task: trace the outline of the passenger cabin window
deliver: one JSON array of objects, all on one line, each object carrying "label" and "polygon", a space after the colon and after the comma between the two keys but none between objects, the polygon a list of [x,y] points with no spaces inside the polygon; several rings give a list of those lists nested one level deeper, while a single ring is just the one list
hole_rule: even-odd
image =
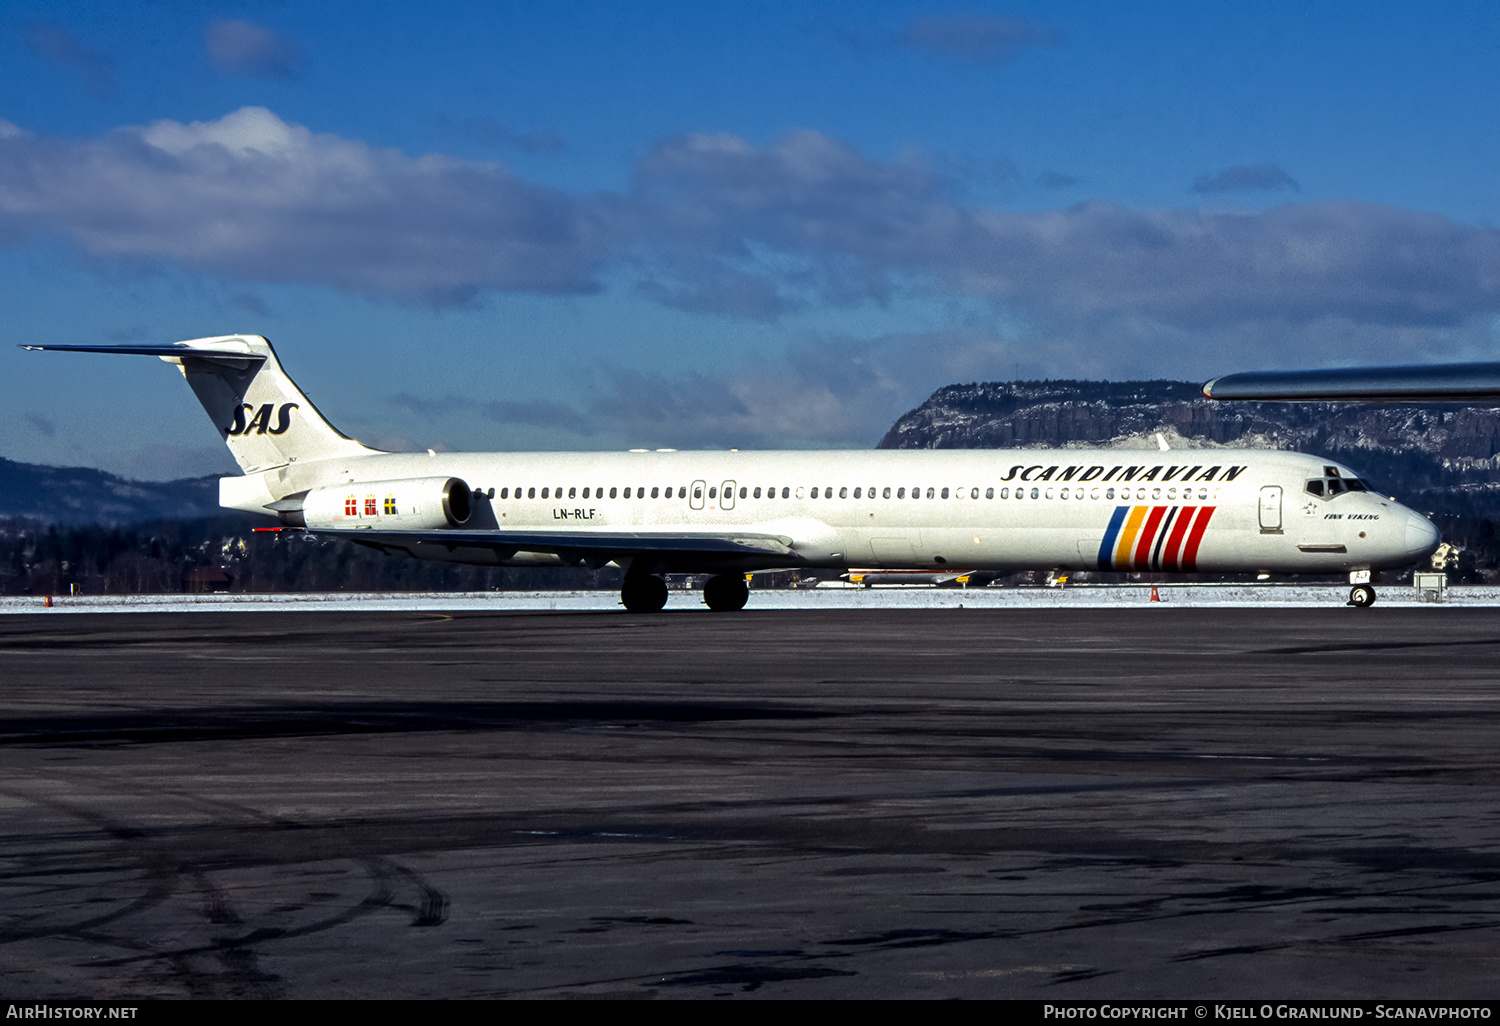
[{"label": "passenger cabin window", "polygon": [[940,497],[943,499],[948,499],[950,495],[950,491],[947,487],[941,488]]},{"label": "passenger cabin window", "polygon": [[612,500],[617,497],[617,487],[611,487],[609,491],[609,496]]},{"label": "passenger cabin window", "polygon": [[841,487],[839,490],[839,498],[843,499],[848,497],[848,487]]},{"label": "passenger cabin window", "polygon": [[781,498],[786,499],[790,497],[790,488],[784,485],[781,490]]},{"label": "passenger cabin window", "polygon": [[758,499],[762,497],[762,491],[761,487],[757,486],[753,489],[753,498]]},{"label": "passenger cabin window", "polygon": [[717,486],[711,486],[708,491],[708,497],[711,499],[717,498]]},{"label": "passenger cabin window", "polygon": [[888,499],[891,497],[891,490],[888,486],[883,489],[882,496],[883,498]]},{"label": "passenger cabin window", "polygon": [[748,490],[746,486],[741,486],[739,490],[739,498],[743,499],[747,497],[747,492]]},{"label": "passenger cabin window", "polygon": [[985,496],[986,499],[995,499],[995,489],[992,487],[986,489]]}]

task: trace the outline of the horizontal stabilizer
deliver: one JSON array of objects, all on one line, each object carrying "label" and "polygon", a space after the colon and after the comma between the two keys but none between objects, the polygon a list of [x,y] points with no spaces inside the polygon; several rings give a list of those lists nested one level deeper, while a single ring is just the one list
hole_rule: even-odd
[{"label": "horizontal stabilizer", "polygon": [[1405,366],[1288,372],[1250,372],[1227,375],[1207,382],[1202,389],[1204,397],[1217,400],[1306,400],[1420,402],[1500,399],[1500,363],[1460,364]]},{"label": "horizontal stabilizer", "polygon": [[231,350],[196,348],[188,345],[174,344],[172,345],[130,346],[35,345],[22,345],[18,347],[31,351],[64,351],[111,354],[156,356],[177,359],[192,358],[243,367],[247,362],[260,363],[266,359],[266,355],[248,352],[235,352]]}]

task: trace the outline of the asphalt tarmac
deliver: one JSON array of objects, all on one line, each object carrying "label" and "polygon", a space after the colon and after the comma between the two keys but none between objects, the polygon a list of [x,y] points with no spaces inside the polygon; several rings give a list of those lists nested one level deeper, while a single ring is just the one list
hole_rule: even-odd
[{"label": "asphalt tarmac", "polygon": [[742,613],[326,613],[23,615],[0,618],[0,990],[6,998],[291,997],[555,997],[1493,998],[1500,994],[1500,619],[1489,609],[1173,609],[1166,605],[1114,610],[746,611]]}]

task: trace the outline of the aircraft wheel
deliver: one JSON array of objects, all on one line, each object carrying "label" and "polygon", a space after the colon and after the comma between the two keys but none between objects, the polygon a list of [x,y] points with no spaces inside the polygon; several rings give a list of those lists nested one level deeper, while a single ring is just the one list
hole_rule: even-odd
[{"label": "aircraft wheel", "polygon": [[650,575],[626,580],[622,588],[621,601],[629,613],[652,613],[660,611],[667,603],[668,591],[665,581],[659,577]]},{"label": "aircraft wheel", "polygon": [[718,575],[711,578],[703,588],[703,601],[712,611],[738,611],[744,607],[748,599],[749,590],[743,579],[736,575]]},{"label": "aircraft wheel", "polygon": [[1369,607],[1376,602],[1376,594],[1374,589],[1368,585],[1356,585],[1351,590],[1348,605],[1361,608]]}]

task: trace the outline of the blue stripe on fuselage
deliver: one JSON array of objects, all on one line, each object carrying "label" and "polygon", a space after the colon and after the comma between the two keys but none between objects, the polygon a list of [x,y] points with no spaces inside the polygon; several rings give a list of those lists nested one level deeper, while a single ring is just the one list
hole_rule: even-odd
[{"label": "blue stripe on fuselage", "polygon": [[1117,506],[1110,522],[1099,550],[1098,559],[1098,569],[1107,570],[1113,569],[1113,552],[1121,528],[1129,511],[1130,506]]}]

